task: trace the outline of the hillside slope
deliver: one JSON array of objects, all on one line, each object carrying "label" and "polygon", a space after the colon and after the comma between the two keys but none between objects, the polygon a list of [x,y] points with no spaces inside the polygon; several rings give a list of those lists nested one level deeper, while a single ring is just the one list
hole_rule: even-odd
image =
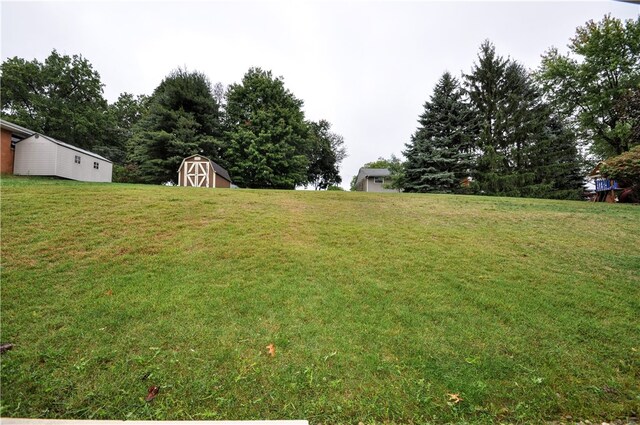
[{"label": "hillside slope", "polygon": [[[627,418],[640,412],[640,210],[637,206],[465,196],[228,190],[83,183],[41,179],[2,178],[2,341],[16,344],[13,350],[2,355],[2,416],[133,419],[308,419],[313,423],[486,421],[522,421]],[[150,385],[160,386],[159,395],[151,402],[143,401]],[[267,355],[266,345],[275,344],[275,356]]]}]

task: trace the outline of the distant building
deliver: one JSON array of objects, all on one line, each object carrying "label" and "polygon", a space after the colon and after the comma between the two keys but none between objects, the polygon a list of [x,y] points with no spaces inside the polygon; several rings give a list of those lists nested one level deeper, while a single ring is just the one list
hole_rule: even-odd
[{"label": "distant building", "polygon": [[200,155],[193,155],[183,159],[178,171],[178,186],[202,187],[217,188],[231,188],[231,178],[226,170],[208,158]]},{"label": "distant building", "polygon": [[2,156],[0,173],[5,174],[40,176],[55,176],[79,181],[100,182],[112,182],[112,165],[111,161],[99,155],[38,133],[4,120],[0,120],[1,138],[0,156]]},{"label": "distant building", "polygon": [[383,168],[360,168],[356,180],[355,187],[357,191],[372,192],[398,192],[398,190],[386,188],[384,185],[390,183],[390,179],[391,173],[389,169]]}]

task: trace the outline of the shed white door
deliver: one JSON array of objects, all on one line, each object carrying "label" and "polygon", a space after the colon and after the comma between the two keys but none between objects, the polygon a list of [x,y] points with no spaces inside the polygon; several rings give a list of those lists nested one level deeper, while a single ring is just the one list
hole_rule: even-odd
[{"label": "shed white door", "polygon": [[185,172],[187,186],[202,187],[209,187],[209,162],[186,162],[186,174]]}]

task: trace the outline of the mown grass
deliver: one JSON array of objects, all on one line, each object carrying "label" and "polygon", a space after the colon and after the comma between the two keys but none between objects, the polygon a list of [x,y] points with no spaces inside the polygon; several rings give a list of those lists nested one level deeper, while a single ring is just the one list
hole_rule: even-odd
[{"label": "mown grass", "polygon": [[[2,178],[2,272],[1,295],[2,342],[13,342],[16,348],[2,355],[2,416],[61,418],[157,419],[306,419],[313,423],[533,422],[578,419],[607,420],[637,416],[640,409],[640,213],[638,206],[465,196],[225,190],[83,183],[41,179]],[[161,387],[158,397],[150,403],[143,401],[151,384]],[[276,345],[276,357],[266,356],[266,345]],[[447,394],[459,394],[463,401],[452,403]]]}]

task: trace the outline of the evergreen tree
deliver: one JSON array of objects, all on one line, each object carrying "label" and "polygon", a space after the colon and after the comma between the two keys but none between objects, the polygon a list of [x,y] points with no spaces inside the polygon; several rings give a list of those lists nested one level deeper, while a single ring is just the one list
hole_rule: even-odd
[{"label": "evergreen tree", "polygon": [[227,144],[224,154],[235,183],[242,187],[259,188],[292,189],[308,181],[309,130],[302,110],[303,102],[295,97],[284,85],[282,78],[273,78],[271,71],[264,71],[258,68],[252,68],[244,76],[241,84],[232,84],[226,94],[226,134]]},{"label": "evergreen tree", "polygon": [[425,103],[423,113],[418,121],[420,125],[412,137],[403,153],[406,158],[402,182],[405,192],[451,192],[460,190],[460,181],[469,175],[472,166],[473,132],[473,120],[471,110],[463,100],[458,81],[446,71],[436,85],[429,102]]},{"label": "evergreen tree", "polygon": [[159,183],[176,180],[178,169],[183,158],[195,154],[201,154],[217,162],[223,162],[220,153],[221,144],[220,140],[221,132],[219,116],[219,106],[213,97],[210,82],[204,74],[177,69],[164,79],[149,99],[149,106],[136,127],[130,143],[130,156],[129,161],[137,166],[140,181],[148,183]]},{"label": "evergreen tree", "polygon": [[538,89],[529,73],[517,62],[497,56],[493,45],[487,41],[481,45],[479,57],[470,74],[465,76],[467,91],[472,108],[477,114],[479,129],[477,136],[478,156],[474,174],[474,187],[482,193],[512,196],[562,197],[573,197],[581,189],[577,182],[580,165],[575,138],[558,119],[551,114],[549,105],[545,104]]},{"label": "evergreen tree", "polygon": [[531,167],[536,170],[536,182],[542,185],[543,192],[527,194],[531,196],[564,199],[580,199],[584,188],[584,176],[581,169],[581,161],[577,146],[576,135],[557,117],[550,114],[546,123],[543,136],[535,146],[535,155],[531,155],[532,161]]}]

